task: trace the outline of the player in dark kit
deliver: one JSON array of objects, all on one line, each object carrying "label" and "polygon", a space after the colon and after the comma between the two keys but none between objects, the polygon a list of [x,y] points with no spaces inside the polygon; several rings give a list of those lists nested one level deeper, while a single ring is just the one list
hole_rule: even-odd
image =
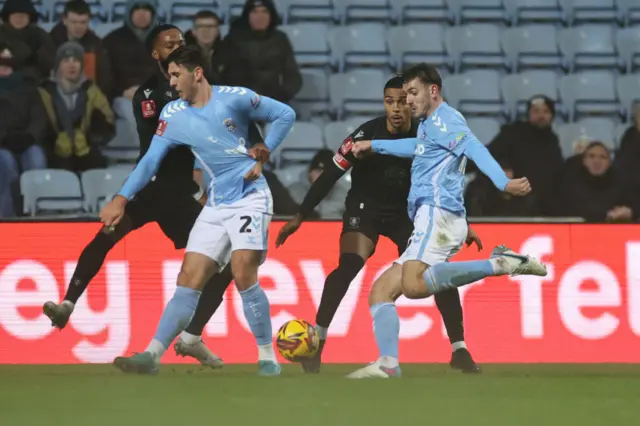
[{"label": "player in dark kit", "polygon": [[[142,190],[135,199],[127,203],[125,216],[115,228],[104,227],[83,250],[62,303],[46,302],[43,307],[44,313],[52,320],[52,325],[60,329],[65,327],[72,313],[76,302],[101,268],[107,254],[127,234],[151,222],[156,222],[168,238],[172,240],[177,250],[185,247],[191,230],[206,200],[206,194],[194,180],[194,156],[187,146],[171,150],[161,164],[153,181]],[[158,72],[138,88],[132,100],[140,142],[140,160],[146,152],[157,129],[159,114],[167,103],[178,98],[169,83],[166,60],[170,53],[184,44],[184,36],[176,26],[166,24],[155,27],[150,33],[146,42],[148,50],[159,65]],[[223,365],[222,360],[205,347],[200,337],[206,323],[222,301],[224,292],[231,281],[231,268],[229,267],[216,276],[205,286],[192,321],[176,344],[178,354],[194,356],[204,365],[216,368]]]},{"label": "player in dark kit", "polygon": [[[304,371],[314,373],[319,371],[328,328],[350,284],[375,250],[379,237],[383,234],[396,244],[399,253],[404,252],[413,229],[413,224],[407,214],[407,200],[410,187],[411,160],[384,155],[376,155],[357,160],[351,151],[353,144],[359,140],[416,138],[418,123],[411,120],[411,109],[406,103],[406,95],[402,88],[404,81],[402,77],[394,77],[387,82],[384,89],[384,102],[386,115],[366,122],[345,139],[333,159],[334,167],[328,166],[310,188],[297,214],[281,230],[276,239],[276,247],[282,245],[290,235],[297,231],[304,220],[328,193],[335,183],[351,168],[352,185],[346,199],[342,233],[340,239],[340,254],[338,267],[330,273],[326,279],[316,319],[316,325],[320,340],[320,349],[315,357],[302,363]],[[435,295],[436,304],[442,315],[453,350],[450,367],[475,374],[480,370],[473,360],[464,342],[463,314],[458,290],[455,289]],[[482,245],[476,235],[471,232],[466,243]]]}]

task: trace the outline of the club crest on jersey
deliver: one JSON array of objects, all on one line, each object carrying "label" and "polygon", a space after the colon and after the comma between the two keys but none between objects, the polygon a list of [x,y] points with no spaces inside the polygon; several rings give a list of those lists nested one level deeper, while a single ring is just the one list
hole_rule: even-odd
[{"label": "club crest on jersey", "polygon": [[165,121],[160,119],[158,122],[158,126],[156,131],[155,134],[159,136],[162,136],[164,133],[166,129],[168,123]]},{"label": "club crest on jersey", "polygon": [[340,148],[341,153],[344,155],[348,154],[351,150],[354,144],[353,139],[350,137],[345,140]]},{"label": "club crest on jersey", "polygon": [[223,123],[229,132],[234,132],[235,128],[236,130],[236,125],[232,119],[230,118],[228,118],[224,120]]},{"label": "club crest on jersey", "polygon": [[152,100],[144,100],[141,105],[142,109],[142,114],[144,118],[150,118],[155,116],[156,114],[156,106],[154,101]]},{"label": "club crest on jersey", "polygon": [[358,217],[350,217],[349,220],[349,226],[352,227],[357,227],[360,223],[360,218]]}]

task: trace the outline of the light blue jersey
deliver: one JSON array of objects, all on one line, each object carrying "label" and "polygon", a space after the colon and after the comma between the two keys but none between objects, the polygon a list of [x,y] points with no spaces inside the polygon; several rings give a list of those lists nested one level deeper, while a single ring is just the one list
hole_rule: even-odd
[{"label": "light blue jersey", "polygon": [[472,159],[483,173],[487,175],[500,190],[504,190],[509,180],[499,165],[469,129],[464,118],[460,112],[443,102],[430,116],[422,120],[418,129],[417,138],[394,140],[373,140],[372,150],[377,153],[413,158],[411,173],[411,187],[408,200],[409,216],[413,219],[420,205],[429,205],[443,209],[458,215],[465,215],[463,195],[467,157]]},{"label": "light blue jersey", "polygon": [[248,155],[248,129],[253,121],[264,121],[272,123],[270,131],[265,140],[265,145],[273,152],[288,134],[295,121],[295,113],[289,106],[267,97],[262,97],[247,88],[223,86],[213,86],[212,96],[208,104],[201,108],[197,108],[182,100],[178,100],[168,103],[161,113],[158,128],[149,148],[128,179],[119,194],[130,199],[148,183],[156,172],[161,161],[171,148],[181,145],[188,145],[194,154],[197,166],[202,168],[208,187],[208,205],[230,204],[242,199],[249,193],[268,188],[265,178],[261,175],[257,180],[249,182],[243,179],[247,172],[255,166],[256,161]]}]

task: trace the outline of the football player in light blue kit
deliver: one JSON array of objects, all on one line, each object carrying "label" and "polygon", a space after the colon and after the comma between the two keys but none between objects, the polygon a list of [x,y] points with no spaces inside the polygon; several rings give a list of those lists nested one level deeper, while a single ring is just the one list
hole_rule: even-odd
[{"label": "football player in light blue kit", "polygon": [[[264,259],[267,248],[267,233],[272,214],[272,198],[265,179],[261,174],[263,164],[268,160],[269,155],[287,136],[295,120],[295,113],[291,108],[270,98],[260,96],[243,87],[211,86],[203,75],[204,61],[197,47],[179,47],[168,57],[170,82],[181,98],[166,105],[162,112],[157,130],[148,151],[136,167],[119,193],[101,212],[101,220],[108,226],[117,224],[124,213],[124,205],[151,180],[161,161],[171,148],[181,145],[190,146],[204,173],[208,175],[208,199],[190,234],[175,293],[166,307],[154,337],[145,352],[129,357],[117,357],[113,364],[125,372],[155,374],[158,370],[159,360],[175,338],[188,324],[194,312],[202,289],[211,276],[231,262],[235,283],[241,295],[245,316],[258,345],[259,361],[259,374],[272,377],[280,373],[272,342],[272,331],[269,302],[258,282],[258,268]],[[247,148],[248,127],[253,120],[271,122],[271,127],[264,143]]]},{"label": "football player in light blue kit", "polygon": [[481,171],[490,178],[496,187],[513,195],[527,195],[531,189],[527,178],[509,179],[487,150],[470,131],[463,116],[441,98],[442,81],[438,73],[432,66],[421,64],[413,67],[404,74],[407,103],[411,105],[414,116],[421,120],[416,139],[360,141],[354,145],[353,152],[359,155],[369,152],[412,158],[411,185],[408,201],[409,214],[414,222],[414,229],[405,252],[374,284],[369,300],[375,336],[380,355],[377,361],[350,374],[349,378],[396,377],[401,375],[398,358],[399,320],[394,301],[402,294],[411,299],[421,299],[451,288],[465,285],[489,276],[525,274],[546,276],[546,267],[534,258],[518,254],[503,246],[494,249],[489,260],[461,262],[449,262],[450,258],[458,252],[471,232],[468,228],[463,201],[464,177],[467,158],[473,160]]}]

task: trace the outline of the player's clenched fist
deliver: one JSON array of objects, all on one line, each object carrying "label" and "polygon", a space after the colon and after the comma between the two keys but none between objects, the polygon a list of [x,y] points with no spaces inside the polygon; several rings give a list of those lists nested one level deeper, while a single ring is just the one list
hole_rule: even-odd
[{"label": "player's clenched fist", "polygon": [[262,164],[268,163],[270,156],[270,151],[268,147],[263,143],[258,143],[251,147],[248,151],[248,155],[252,157]]},{"label": "player's clenched fist", "polygon": [[512,179],[508,181],[504,191],[512,195],[518,196],[522,196],[526,195],[531,192],[531,186],[527,178]]},{"label": "player's clenched fist", "polygon": [[116,195],[108,204],[104,206],[99,215],[100,218],[106,227],[109,227],[118,225],[124,215],[125,211],[125,207],[127,200],[126,198],[120,195]]},{"label": "player's clenched fist", "polygon": [[371,147],[372,141],[358,141],[353,145],[352,149],[352,153],[357,157],[361,157],[365,154],[371,151]]}]

